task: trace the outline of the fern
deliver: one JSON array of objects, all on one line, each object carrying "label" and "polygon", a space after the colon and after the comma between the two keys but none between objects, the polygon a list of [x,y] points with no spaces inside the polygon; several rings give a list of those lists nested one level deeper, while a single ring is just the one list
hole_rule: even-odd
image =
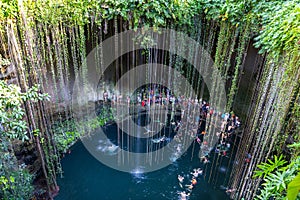
[{"label": "fern", "polygon": [[286,165],[287,161],[284,160],[282,156],[274,156],[274,161],[268,160],[267,164],[266,162],[256,166],[261,170],[255,171],[254,177],[263,178],[263,189],[260,190],[260,194],[255,197],[256,200],[267,200],[271,198],[278,200],[300,200],[300,157],[296,157],[295,159],[292,159],[288,165]]},{"label": "fern", "polygon": [[279,159],[275,154],[274,159],[274,161],[268,159],[268,163],[266,163],[258,164],[257,167],[261,170],[254,171],[254,173],[255,173],[253,177],[257,177],[261,178],[262,177],[264,178],[276,169],[286,164],[288,162],[284,160],[282,155],[279,156]]}]

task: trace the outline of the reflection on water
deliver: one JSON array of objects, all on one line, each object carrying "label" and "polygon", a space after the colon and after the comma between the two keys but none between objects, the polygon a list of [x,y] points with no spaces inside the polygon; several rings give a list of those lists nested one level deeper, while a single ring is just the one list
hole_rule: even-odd
[{"label": "reflection on water", "polygon": [[143,183],[144,181],[148,179],[147,175],[142,172],[144,171],[139,168],[135,168],[137,169],[133,170],[131,174],[133,179],[131,180],[136,184]]},{"label": "reflection on water", "polygon": [[143,179],[144,180],[148,178],[147,177],[146,174],[145,174],[142,166],[138,166],[138,167],[133,170],[132,169],[131,175],[133,176],[133,180],[137,183],[141,183]]}]

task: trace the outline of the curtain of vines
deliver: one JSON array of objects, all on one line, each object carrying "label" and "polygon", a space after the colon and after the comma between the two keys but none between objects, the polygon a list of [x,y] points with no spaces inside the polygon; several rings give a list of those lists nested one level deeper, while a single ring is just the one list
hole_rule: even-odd
[{"label": "curtain of vines", "polygon": [[[42,103],[29,103],[25,105],[28,123],[31,130],[40,129],[40,134],[30,134],[30,139],[35,142],[42,164],[42,170],[47,182],[47,188],[49,192],[56,187],[55,175],[60,171],[60,151],[65,150],[59,148],[56,139],[57,131],[66,136],[65,130],[56,129],[58,124],[72,130],[72,123],[64,124],[64,119],[71,119],[73,110],[70,105],[74,77],[87,74],[87,65],[84,60],[88,52],[86,46],[91,42],[92,48],[100,44],[99,51],[96,55],[96,62],[101,63],[103,59],[101,44],[104,35],[111,31],[109,26],[110,22],[114,22],[114,34],[122,29],[117,27],[120,19],[122,24],[118,26],[133,29],[144,26],[175,28],[189,34],[203,45],[214,56],[215,72],[220,71],[224,79],[219,81],[213,75],[212,80],[214,91],[210,94],[215,97],[215,101],[221,101],[222,92],[219,86],[224,81],[229,84],[226,112],[231,111],[246,57],[251,35],[256,29],[254,15],[251,9],[256,6],[250,1],[237,2],[229,1],[219,1],[207,3],[206,1],[191,1],[187,3],[176,1],[105,1],[89,0],[73,1],[69,0],[47,1],[14,1],[3,4],[1,15],[1,30],[0,35],[2,51],[5,57],[11,61],[17,75],[19,85],[24,90],[36,83],[41,84],[41,90],[49,92],[53,103],[46,105]],[[256,165],[271,156],[276,146],[279,150],[283,145],[287,135],[282,132],[289,132],[293,137],[300,130],[297,122],[299,115],[299,68],[295,67],[299,61],[299,45],[291,49],[285,49],[278,54],[268,54],[260,79],[256,86],[257,90],[253,97],[254,107],[249,113],[247,127],[237,150],[237,156],[234,162],[239,164],[234,166],[229,183],[230,187],[236,188],[238,192],[232,194],[232,197],[251,199],[257,189],[259,180],[250,178]],[[181,71],[182,59],[170,56],[168,63]],[[246,152],[254,157],[248,165],[243,165]],[[215,169],[209,172],[208,180],[213,182],[216,178]],[[148,55],[153,60],[157,52],[148,51]],[[208,126],[208,133],[213,133],[214,126]],[[198,52],[190,51],[188,56],[194,56]],[[267,49],[267,44],[261,44],[261,49]],[[82,83],[87,85],[87,79],[83,78]],[[192,74],[192,70],[188,69],[186,74]],[[201,78],[196,85],[200,87]],[[189,48],[182,46],[182,51]],[[212,106],[218,102],[211,102]]]}]

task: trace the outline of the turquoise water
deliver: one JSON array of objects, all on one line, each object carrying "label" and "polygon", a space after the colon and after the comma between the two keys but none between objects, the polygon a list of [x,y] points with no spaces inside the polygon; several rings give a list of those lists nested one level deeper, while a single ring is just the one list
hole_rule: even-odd
[{"label": "turquoise water", "polygon": [[[54,200],[105,200],[103,199],[112,200],[138,200],[145,199],[150,200],[179,199],[179,193],[183,191],[187,191],[185,185],[190,183],[192,176],[190,173],[196,168],[202,168],[204,171],[203,175],[197,178],[198,182],[192,190],[188,199],[193,200],[210,200],[229,199],[224,190],[218,188],[224,188],[224,178],[230,174],[227,168],[229,159],[225,157],[220,160],[212,150],[211,154],[211,163],[204,165],[200,160],[198,156],[200,145],[195,141],[182,156],[168,166],[156,171],[140,174],[128,173],[116,170],[103,164],[93,157],[85,147],[82,142],[77,142],[71,149],[71,154],[67,154],[62,161],[62,165],[64,172],[64,178],[58,178],[58,183],[60,187],[60,193]],[[159,144],[149,143],[150,139],[144,138],[135,138],[128,135],[123,137],[118,138],[119,130],[115,123],[104,126],[103,129],[106,135],[106,140],[99,136],[97,130],[90,140],[96,144],[91,146],[98,152],[110,153],[107,155],[109,159],[116,160],[116,154],[107,151],[110,145],[116,145],[120,144],[119,148],[133,152],[143,153],[148,151],[146,147],[150,145],[151,149],[158,149],[167,145],[173,140],[176,132],[170,120],[180,121],[180,111],[171,120],[171,115],[168,114],[166,125],[161,130],[159,134],[168,137],[165,141],[159,142]],[[140,126],[144,126],[148,118],[144,109],[138,108],[137,111],[138,115],[131,114],[138,117],[134,121]],[[179,186],[178,175],[184,176],[183,188]],[[211,185],[206,182],[212,177],[215,185]],[[200,129],[205,130],[205,121],[200,125]],[[125,125],[127,120],[123,120]],[[210,172],[215,172],[213,176]]]},{"label": "turquoise water", "polygon": [[[188,174],[194,169],[192,168],[204,167],[195,156],[191,160],[191,148],[180,158],[172,164],[160,170],[143,174],[132,174],[118,171],[104,165],[94,158],[85,148],[81,142],[77,142],[71,149],[71,154],[67,154],[62,161],[62,166],[64,170],[64,178],[58,178],[58,183],[60,187],[60,193],[54,200],[96,200],[109,199],[113,200],[126,199],[136,200],[145,199],[153,200],[166,199],[179,199],[178,192],[184,191],[178,184],[177,176],[180,174],[185,176],[186,184],[192,177]],[[225,192],[214,188],[218,188],[221,186],[210,186],[204,179],[204,175],[198,177],[198,182],[192,191],[189,199],[193,200],[197,200],[201,199],[206,200],[224,200],[229,199]]]}]

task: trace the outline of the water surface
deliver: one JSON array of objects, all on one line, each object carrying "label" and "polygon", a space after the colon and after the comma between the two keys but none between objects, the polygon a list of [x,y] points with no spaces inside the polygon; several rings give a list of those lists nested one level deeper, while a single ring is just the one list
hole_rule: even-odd
[{"label": "water surface", "polygon": [[[191,148],[180,158],[172,164],[160,170],[143,174],[132,174],[119,171],[106,166],[94,158],[85,148],[81,142],[77,142],[71,149],[71,154],[66,155],[62,161],[62,165],[64,172],[64,178],[58,178],[58,183],[60,187],[60,193],[54,200],[81,200],[85,199],[92,200],[110,200],[127,199],[134,200],[147,199],[152,200],[175,199],[179,199],[178,193],[184,190],[178,185],[177,175],[180,174],[185,176],[185,183],[188,183],[192,177],[188,174],[194,169],[192,168],[204,167],[195,156],[191,160]],[[201,199],[206,200],[224,200],[229,199],[225,192],[214,188],[218,188],[221,186],[211,186],[205,181],[203,176],[199,176],[197,184],[193,190],[189,199],[193,200],[197,200]]]}]

